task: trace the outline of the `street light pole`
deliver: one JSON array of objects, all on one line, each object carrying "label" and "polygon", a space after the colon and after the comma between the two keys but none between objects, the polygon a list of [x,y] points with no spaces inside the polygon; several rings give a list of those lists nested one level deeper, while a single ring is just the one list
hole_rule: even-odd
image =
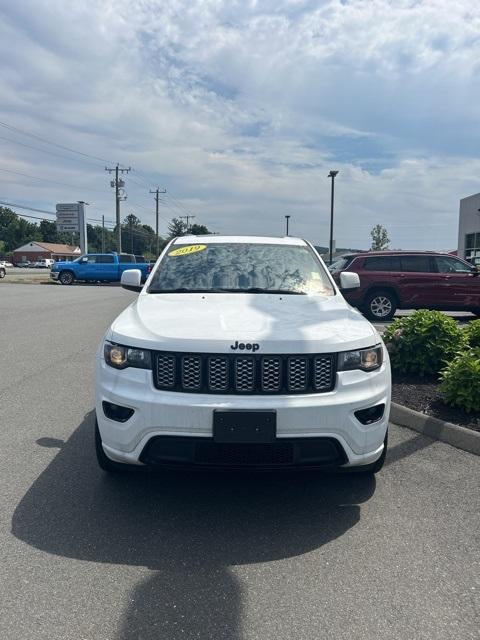
[{"label": "street light pole", "polygon": [[289,234],[289,218],[292,216],[288,215],[285,215],[286,221],[286,236],[290,235]]},{"label": "street light pole", "polygon": [[339,172],[338,170],[331,170],[327,177],[332,178],[331,187],[331,206],[330,227],[330,231],[329,254],[329,263],[331,266],[333,259],[333,229],[334,207],[334,182],[335,178]]}]

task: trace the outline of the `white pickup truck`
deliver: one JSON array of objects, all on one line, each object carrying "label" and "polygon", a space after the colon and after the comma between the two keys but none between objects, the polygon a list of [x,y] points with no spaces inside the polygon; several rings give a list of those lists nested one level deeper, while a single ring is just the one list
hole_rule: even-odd
[{"label": "white pickup truck", "polygon": [[[354,469],[368,473],[379,472],[385,458],[391,389],[389,356],[377,331],[360,313],[348,305],[318,254],[307,241],[291,237],[190,236],[177,238],[167,246],[143,287],[140,270],[132,269],[122,274],[122,286],[139,292],[138,298],[112,323],[100,345],[96,357],[96,451],[99,464],[105,471],[118,471],[129,465],[192,466],[252,469],[305,468]],[[359,286],[358,274],[342,273],[340,287],[345,289]]]}]

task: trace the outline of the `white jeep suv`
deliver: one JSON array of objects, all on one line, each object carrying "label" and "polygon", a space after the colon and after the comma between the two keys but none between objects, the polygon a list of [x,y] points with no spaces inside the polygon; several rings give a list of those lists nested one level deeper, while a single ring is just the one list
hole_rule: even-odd
[{"label": "white jeep suv", "polygon": [[[165,249],[143,287],[140,270],[128,270],[121,276],[124,288],[140,291],[138,298],[118,316],[104,336],[96,356],[96,447],[99,464],[106,471],[120,470],[127,465],[147,465],[246,468],[353,468],[370,473],[380,470],[386,453],[391,381],[388,352],[375,328],[345,301],[320,257],[308,242],[295,238],[211,236],[176,237]],[[342,273],[341,288],[359,287],[358,274]]]}]

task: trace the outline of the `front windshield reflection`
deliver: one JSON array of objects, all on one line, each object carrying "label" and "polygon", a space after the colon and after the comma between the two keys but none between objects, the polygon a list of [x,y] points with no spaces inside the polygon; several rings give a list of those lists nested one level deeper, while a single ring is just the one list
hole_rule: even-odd
[{"label": "front windshield reflection", "polygon": [[152,279],[149,289],[149,293],[206,291],[217,292],[221,291],[262,293],[267,292],[280,292],[296,294],[318,294],[326,296],[334,295],[334,290],[323,267],[310,248],[306,246],[277,244],[212,243],[195,245],[173,245],[161,262]]}]

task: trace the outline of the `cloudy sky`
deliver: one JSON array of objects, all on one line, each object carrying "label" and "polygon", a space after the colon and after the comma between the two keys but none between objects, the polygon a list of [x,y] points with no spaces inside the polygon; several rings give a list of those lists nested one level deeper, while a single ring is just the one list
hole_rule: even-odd
[{"label": "cloudy sky", "polygon": [[[0,0],[0,199],[51,211],[56,202],[89,201],[89,217],[114,219],[114,199],[103,159],[133,167],[126,180],[128,196],[121,213],[135,212],[145,223],[154,225],[154,203],[148,190],[157,186],[168,189],[161,206],[161,231],[170,217],[190,213],[213,230],[223,233],[283,234],[285,214],[291,214],[291,233],[328,245],[330,182],[327,177],[330,168],[340,170],[336,182],[336,246],[368,248],[370,228],[378,222],[387,226],[394,248],[456,248],[459,198],[480,191],[480,6],[470,0],[193,0],[84,0],[75,4],[57,0]],[[99,160],[68,151],[66,146]]]}]

